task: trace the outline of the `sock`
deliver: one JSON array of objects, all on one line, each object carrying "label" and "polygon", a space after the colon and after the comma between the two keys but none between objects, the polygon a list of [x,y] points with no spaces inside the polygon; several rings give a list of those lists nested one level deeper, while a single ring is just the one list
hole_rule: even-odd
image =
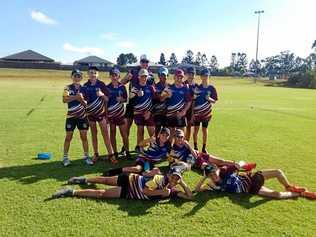
[{"label": "sock", "polygon": [[88,152],[84,152],[84,158],[89,158],[89,153]]},{"label": "sock", "polygon": [[194,149],[197,150],[198,150],[198,146],[196,142],[194,142]]},{"label": "sock", "polygon": [[68,159],[68,153],[64,153],[64,154],[63,158],[66,159]]},{"label": "sock", "polygon": [[206,144],[203,144],[202,151],[205,152],[206,150]]},{"label": "sock", "polygon": [[123,173],[122,168],[114,168],[116,169],[111,169],[103,173],[103,176],[115,176],[122,173],[122,171]]}]

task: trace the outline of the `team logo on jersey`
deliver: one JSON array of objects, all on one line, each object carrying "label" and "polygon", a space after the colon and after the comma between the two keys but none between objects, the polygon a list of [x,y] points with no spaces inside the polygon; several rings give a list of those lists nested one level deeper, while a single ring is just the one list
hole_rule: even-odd
[{"label": "team logo on jersey", "polygon": [[83,123],[83,128],[87,128],[87,124],[85,123]]}]

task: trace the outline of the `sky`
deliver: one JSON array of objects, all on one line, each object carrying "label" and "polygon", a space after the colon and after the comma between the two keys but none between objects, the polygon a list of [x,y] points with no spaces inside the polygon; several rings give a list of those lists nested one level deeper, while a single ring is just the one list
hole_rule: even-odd
[{"label": "sky", "polygon": [[255,56],[257,25],[257,16],[253,11],[260,10],[266,11],[261,16],[261,21],[259,47],[259,59],[274,55],[285,50],[289,50],[302,57],[308,56],[312,51],[311,46],[316,37],[316,12],[316,0],[171,0],[149,1],[141,0],[125,1],[119,0],[95,1],[71,0],[66,1],[58,0],[53,1],[43,0],[2,0],[1,4],[0,39],[0,58],[29,48],[63,63],[70,63],[89,55],[96,55],[114,62],[120,53],[134,53],[138,58],[142,54],[146,54],[152,62],[157,62],[162,51],[168,59],[173,51],[180,62],[186,50],[191,49],[195,53],[199,51],[206,54],[209,59],[213,55],[217,56],[220,67],[229,65],[231,52],[247,52],[249,62]]}]

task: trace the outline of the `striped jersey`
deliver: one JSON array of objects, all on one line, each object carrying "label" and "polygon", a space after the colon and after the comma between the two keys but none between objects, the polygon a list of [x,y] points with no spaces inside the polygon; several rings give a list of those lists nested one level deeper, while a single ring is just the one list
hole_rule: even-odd
[{"label": "striped jersey", "polygon": [[154,103],[153,107],[153,111],[155,115],[160,115],[165,113],[166,107],[166,103],[165,101],[161,101],[159,100],[159,96],[165,88],[167,84],[163,84],[160,82],[159,82],[155,84],[155,89],[157,97],[156,98],[153,103]]},{"label": "striped jersey", "polygon": [[169,86],[170,91],[172,92],[172,96],[171,97],[166,99],[166,116],[169,117],[176,117],[177,113],[178,112],[184,109],[186,103],[191,102],[192,97],[191,97],[189,89],[187,85],[183,84],[179,87],[178,87],[174,84],[173,84]]},{"label": "striped jersey", "polygon": [[204,87],[201,83],[201,85],[196,86],[194,90],[194,106],[193,110],[194,116],[195,116],[203,120],[203,119],[207,120],[211,117],[212,107],[212,103],[208,101],[207,97],[210,97],[216,101],[217,100],[218,100],[216,89],[211,85]]},{"label": "striped jersey", "polygon": [[[74,100],[72,101],[67,103],[68,109],[67,114],[67,118],[77,118],[82,119],[86,117],[85,108],[78,100]],[[78,88],[74,85],[76,84],[70,84],[65,87],[64,90],[63,96],[74,96],[79,93],[81,92],[81,86],[80,84]]]},{"label": "striped jersey", "polygon": [[149,146],[146,150],[142,151],[140,155],[138,156],[141,158],[143,158],[151,162],[158,162],[167,157],[167,155],[170,151],[171,147],[171,143],[168,141],[164,144],[161,146],[159,142],[159,141],[158,137],[155,141],[151,142]]},{"label": "striped jersey", "polygon": [[144,86],[138,85],[132,88],[132,91],[138,92],[136,91],[143,91],[143,96],[137,96],[136,92],[135,94],[134,106],[134,114],[143,114],[148,111],[151,110],[152,106],[153,99],[155,95],[155,90],[153,86],[147,84]]},{"label": "striped jersey", "polygon": [[108,108],[108,114],[107,114],[109,118],[113,119],[118,118],[122,118],[120,117],[124,116],[125,111],[124,102],[121,102],[117,101],[117,97],[123,97],[126,101],[127,99],[127,93],[126,89],[124,85],[119,83],[120,84],[116,87],[113,86],[111,82],[110,84],[107,85],[109,96],[109,100],[107,104]]}]

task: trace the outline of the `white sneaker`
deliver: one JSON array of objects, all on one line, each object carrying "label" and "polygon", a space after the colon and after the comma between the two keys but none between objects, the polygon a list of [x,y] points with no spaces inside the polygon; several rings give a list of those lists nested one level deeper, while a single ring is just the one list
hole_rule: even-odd
[{"label": "white sneaker", "polygon": [[89,165],[94,165],[94,163],[90,157],[85,157],[83,158],[86,164]]},{"label": "white sneaker", "polygon": [[69,158],[64,158],[62,162],[64,167],[66,167],[70,165],[71,164],[71,160],[70,162]]}]

